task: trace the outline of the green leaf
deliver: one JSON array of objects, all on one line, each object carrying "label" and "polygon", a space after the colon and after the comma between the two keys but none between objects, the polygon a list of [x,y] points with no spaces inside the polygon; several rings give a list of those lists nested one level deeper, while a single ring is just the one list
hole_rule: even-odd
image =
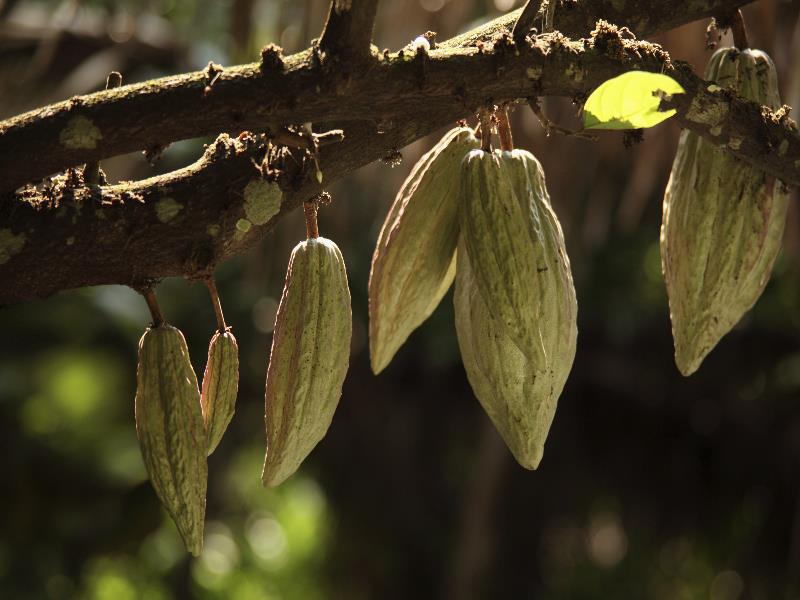
[{"label": "green leaf", "polygon": [[667,75],[641,71],[630,71],[606,81],[597,88],[589,97],[584,107],[584,129],[626,129],[649,128],[661,122],[675,114],[676,110],[659,111],[660,98],[659,91],[667,94],[686,93],[679,83]]}]

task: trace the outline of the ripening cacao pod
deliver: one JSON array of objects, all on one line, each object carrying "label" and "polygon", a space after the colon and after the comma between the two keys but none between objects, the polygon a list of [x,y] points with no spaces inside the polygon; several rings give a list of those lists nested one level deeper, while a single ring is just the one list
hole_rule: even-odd
[{"label": "ripening cacao pod", "polygon": [[203,419],[208,440],[207,450],[208,456],[215,450],[234,414],[238,386],[239,366],[237,341],[228,328],[227,330],[215,332],[209,345],[207,362],[202,384],[201,405]]},{"label": "ripening cacao pod", "polygon": [[[560,225],[550,203],[541,166],[530,153],[523,151],[484,153],[478,149],[470,154],[463,166],[470,176],[464,179],[462,199],[465,206],[472,206],[466,218],[480,210],[475,205],[483,205],[494,217],[479,220],[489,230],[479,231],[474,223],[463,223],[457,255],[456,289],[454,298],[457,334],[463,362],[473,391],[519,463],[525,468],[535,469],[540,462],[547,434],[575,355],[577,336],[577,305],[570,267]],[[518,342],[524,331],[539,341],[531,352],[525,353]],[[502,320],[516,313],[526,322],[512,327]],[[527,295],[517,298],[517,306],[497,307],[524,290]],[[477,263],[482,265],[484,282],[479,279]],[[479,238],[470,250],[471,236]]]},{"label": "ripening cacao pod", "polygon": [[342,255],[334,242],[321,237],[309,239],[297,245],[292,252],[285,284],[276,319],[266,384],[265,413],[267,448],[262,477],[263,485],[276,486],[292,475],[328,430],[341,394],[342,385],[348,368],[352,328],[351,305],[345,266]]},{"label": "ripening cacao pod", "polygon": [[474,275],[474,281],[484,301],[504,331],[530,360],[543,365],[550,360],[560,368],[565,368],[564,380],[571,366],[576,335],[576,303],[571,273],[560,226],[550,205],[541,165],[529,152],[521,150],[487,152],[476,149],[467,155],[462,164],[462,192],[461,231]]},{"label": "ripening cacao pod", "polygon": [[179,330],[169,325],[163,324],[155,327],[148,328],[140,340],[135,411],[137,434],[145,465],[156,493],[178,528],[187,549],[194,555],[199,555],[202,549],[207,480],[206,439],[200,405],[200,394],[184,337]]},{"label": "ripening cacao pod", "polygon": [[[773,264],[780,250],[788,205],[788,194],[784,185],[762,171],[745,163],[686,129],[681,136],[664,198],[660,243],[662,264],[669,300],[676,364],[683,375],[688,376],[697,370],[704,358],[754,304],[761,294],[770,276]],[[705,78],[724,88],[732,88],[743,97],[775,109],[780,106],[775,67],[769,57],[761,51],[724,48],[712,55]]]},{"label": "ripening cacao pod", "polygon": [[463,363],[471,386],[476,396],[517,461],[525,468],[535,469],[541,460],[544,444],[556,407],[555,398],[549,398],[549,390],[533,389],[537,383],[550,385],[546,377],[536,378],[537,373],[528,360],[489,312],[477,288],[466,252],[461,245],[459,249],[454,299],[457,335]]},{"label": "ripening cacao pod", "polygon": [[455,255],[458,233],[459,166],[466,154],[480,145],[470,128],[458,127],[447,132],[434,148],[420,158],[401,187],[386,217],[373,255],[369,283],[369,331],[371,364],[374,374],[382,371],[411,333],[431,314],[451,285],[455,274]]}]

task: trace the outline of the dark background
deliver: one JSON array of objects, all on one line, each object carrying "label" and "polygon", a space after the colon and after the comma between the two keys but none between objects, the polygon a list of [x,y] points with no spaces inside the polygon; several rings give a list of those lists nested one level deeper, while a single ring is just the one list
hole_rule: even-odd
[{"label": "dark background", "polygon": [[[671,335],[658,247],[660,205],[679,131],[671,121],[646,132],[643,143],[626,150],[620,133],[604,134],[599,142],[545,135],[528,108],[519,107],[512,116],[517,145],[533,151],[544,165],[553,202],[563,224],[579,297],[579,348],[538,471],[527,472],[515,464],[470,391],[457,351],[451,293],[378,378],[371,374],[368,362],[366,292],[371,253],[385,212],[413,163],[442,133],[403,149],[404,162],[396,169],[377,162],[331,187],[334,203],[319,214],[322,234],[338,242],[347,262],[353,303],[354,335],[350,369],[332,428],[295,477],[273,491],[260,487],[264,447],[263,390],[274,318],[290,250],[305,235],[301,214],[292,214],[256,250],[220,266],[217,275],[224,308],[241,348],[241,381],[236,416],[210,463],[205,553],[191,560],[147,481],[135,436],[133,409],[137,341],[150,320],[142,297],[124,287],[84,289],[0,311],[0,598],[168,599],[479,598],[726,600],[800,598],[800,242],[797,204],[790,209],[783,255],[761,300],[687,380],[673,364]],[[0,118],[101,87],[109,70],[121,70],[126,83],[205,66],[210,59],[226,65],[255,59],[262,44],[275,41],[292,53],[318,35],[328,6],[324,0],[180,0],[61,2],[0,0]],[[399,48],[426,30],[436,30],[441,40],[520,4],[511,0],[382,0],[374,40],[381,47]],[[799,3],[762,0],[745,10],[752,46],[767,50],[776,62],[786,103],[800,105],[800,33],[794,33]],[[165,281],[156,289],[165,314],[187,337],[195,368],[201,375],[215,320],[204,287],[177,279]],[[153,170],[139,153],[102,162],[111,180],[134,179],[179,167],[199,157],[204,139],[173,144]],[[705,65],[705,21],[658,37],[675,58]],[[550,118],[569,127],[577,123],[574,106],[556,98],[544,104]]]}]

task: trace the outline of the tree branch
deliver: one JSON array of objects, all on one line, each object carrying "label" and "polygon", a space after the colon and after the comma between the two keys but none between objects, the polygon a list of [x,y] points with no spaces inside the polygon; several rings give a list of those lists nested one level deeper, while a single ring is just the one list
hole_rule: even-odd
[{"label": "tree branch", "polygon": [[[411,60],[407,53],[396,53],[357,70],[337,68],[338,61],[321,61],[313,48],[284,59],[270,54],[271,60],[228,68],[219,73],[211,69],[124,86],[120,88],[77,97],[0,122],[0,194],[73,166],[155,146],[164,146],[181,139],[249,130],[257,131],[293,123],[340,120],[381,119],[402,112],[397,108],[405,102],[414,102],[424,111],[463,105],[492,95],[503,101],[515,97],[502,91],[502,84],[488,91],[482,81],[488,75],[496,85],[498,70],[513,62],[511,52],[499,64],[493,55],[476,53],[477,42],[486,42],[511,29],[520,11],[516,11],[439,46],[427,62]],[[627,12],[615,9],[618,0],[587,0],[559,11],[555,26],[568,35],[587,35],[599,16],[630,27],[641,37],[739,6],[753,0],[688,0],[635,2]],[[544,80],[548,93],[569,95],[589,89],[591,81],[557,90]],[[520,71],[516,68],[514,78],[519,79]]]},{"label": "tree branch", "polygon": [[[241,136],[235,139],[222,134],[199,161],[179,171],[137,182],[105,187],[66,187],[47,199],[40,193],[30,202],[5,203],[0,209],[0,306],[50,295],[64,289],[104,284],[123,284],[141,288],[151,280],[172,276],[199,276],[231,256],[250,250],[286,214],[322,190],[314,169],[284,173],[279,182],[285,190],[279,212],[261,224],[249,201],[248,183],[256,192],[264,177],[259,166],[267,150],[265,136]],[[373,123],[360,122],[336,123],[347,133],[343,142],[321,148],[319,158],[325,185],[453,121],[447,113],[435,113],[387,124],[384,133],[378,133]]]},{"label": "tree branch", "polygon": [[328,17],[322,34],[319,41],[319,47],[324,53],[341,58],[342,61],[364,59],[371,55],[370,47],[377,8],[378,0],[331,0]]},{"label": "tree branch", "polygon": [[[564,1],[555,16],[554,28],[567,37],[576,38],[584,37],[593,29],[599,18],[623,27],[627,27],[641,39],[672,29],[693,21],[732,11],[753,1],[745,0],[645,0],[630,2],[615,0],[581,0],[577,2]],[[524,7],[509,13],[479,28],[474,29],[451,39],[446,45],[452,47],[473,45],[478,41],[486,42],[501,32],[509,32],[525,9]]]},{"label": "tree branch", "polygon": [[800,186],[800,136],[795,122],[788,117],[788,106],[774,112],[756,103],[745,100],[726,90],[697,78],[680,79],[688,93],[676,95],[669,101],[662,101],[663,108],[674,108],[678,111],[676,118],[683,128],[691,130],[717,146],[725,149],[737,157],[762,169],[769,174],[789,185]]},{"label": "tree branch", "polygon": [[[792,183],[800,183],[800,139],[788,120],[701,81],[686,64],[671,65],[667,54],[652,44],[637,41],[605,24],[584,41],[572,42],[557,34],[536,37],[529,46],[514,46],[506,36],[483,48],[448,47],[410,58],[398,56],[378,61],[368,71],[339,97],[328,97],[299,88],[295,91],[314,105],[310,108],[297,104],[293,113],[279,105],[274,111],[303,116],[287,122],[317,120],[320,132],[337,126],[344,131],[344,141],[322,148],[319,159],[325,185],[489,103],[536,95],[580,95],[610,77],[634,68],[667,72],[681,82],[688,93],[672,99],[682,125],[724,145],[736,155]],[[263,168],[268,136],[246,134],[233,139],[223,134],[196,164],[179,171],[139,182],[106,187],[84,186],[74,173],[60,178],[53,190],[32,190],[0,205],[0,305],[46,296],[66,288],[115,283],[141,287],[149,281],[168,276],[196,276],[233,255],[246,251],[267,233],[283,215],[322,190],[315,168],[304,168],[298,155],[290,155],[288,162],[299,160],[296,169],[283,169],[278,180],[284,193],[278,213],[264,221],[250,218],[247,190],[258,189],[265,177],[274,175],[271,162]],[[313,86],[316,80],[307,72],[293,75]],[[345,119],[331,123],[324,116],[331,115]],[[269,131],[282,131],[276,124]]]}]

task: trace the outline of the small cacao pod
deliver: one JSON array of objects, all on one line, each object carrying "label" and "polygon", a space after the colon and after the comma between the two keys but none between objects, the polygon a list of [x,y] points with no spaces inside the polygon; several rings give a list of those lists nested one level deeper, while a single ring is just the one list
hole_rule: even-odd
[{"label": "small cacao pod", "polygon": [[474,275],[473,279],[485,303],[506,334],[529,359],[540,365],[553,363],[554,368],[564,369],[564,381],[570,369],[575,350],[577,309],[571,273],[560,225],[550,205],[541,166],[533,155],[523,150],[486,152],[476,149],[467,155],[462,165],[462,192],[461,231]]},{"label": "small cacao pod", "polygon": [[292,252],[284,288],[276,318],[266,384],[265,403],[265,419],[267,438],[267,448],[262,477],[263,485],[276,486],[292,475],[328,430],[341,394],[342,385],[348,368],[352,328],[351,300],[343,258],[335,242],[321,237],[309,239],[297,245]]},{"label": "small cacao pod", "polygon": [[[520,317],[529,321],[526,326],[537,333],[540,346],[531,356],[522,351],[512,335],[512,331],[525,331],[522,327],[511,329],[499,319],[494,306],[487,303],[475,267],[475,256],[468,248],[468,229],[462,229],[457,254],[457,270],[454,300],[457,334],[463,362],[473,391],[518,462],[525,468],[535,469],[541,460],[545,441],[556,410],[556,405],[574,360],[577,337],[577,305],[570,267],[559,222],[551,207],[542,169],[537,160],[527,151],[515,150],[510,152],[495,152],[496,162],[484,171],[487,177],[502,178],[502,181],[464,189],[464,204],[481,199],[466,199],[467,194],[493,193],[502,195],[482,200],[489,205],[500,204],[493,227],[502,232],[508,226],[503,219],[518,218],[523,226],[514,234],[528,246],[526,250],[513,248],[502,254],[507,262],[485,267],[487,277],[500,277],[503,282],[491,281],[491,288],[498,289],[505,285],[515,288],[524,284],[518,280],[522,275],[534,278],[526,304],[520,307]],[[532,274],[522,267],[518,257],[522,254],[537,267]],[[509,243],[506,238],[500,237],[496,243]],[[470,156],[473,161],[487,158]]]},{"label": "small cacao pod", "polygon": [[199,555],[202,549],[207,480],[206,438],[200,406],[200,394],[184,337],[177,328],[164,324],[146,330],[140,341],[135,410],[137,434],[145,465],[156,494],[177,526],[187,549],[194,555]]},{"label": "small cacao pod", "polygon": [[238,386],[239,366],[237,341],[229,329],[224,331],[219,331],[214,334],[209,345],[208,357],[202,383],[201,404],[203,419],[208,440],[207,454],[211,454],[217,446],[234,414]]},{"label": "small cacao pod", "polygon": [[[773,264],[780,250],[788,205],[788,194],[784,185],[762,171],[744,163],[727,152],[687,130],[682,133],[665,193],[660,241],[662,267],[668,294],[676,363],[682,374],[688,376],[697,370],[704,358],[754,304],[761,294],[770,276]],[[725,88],[731,87],[744,97],[775,109],[780,106],[775,68],[768,55],[760,51],[722,48],[713,55],[706,70],[706,78]]]},{"label": "small cacao pod", "polygon": [[458,232],[459,165],[466,154],[480,145],[470,128],[458,127],[447,132],[434,148],[420,158],[401,187],[386,217],[373,255],[369,283],[369,332],[371,367],[376,374],[384,369],[407,338],[433,311],[449,288],[455,275],[455,254]]}]

